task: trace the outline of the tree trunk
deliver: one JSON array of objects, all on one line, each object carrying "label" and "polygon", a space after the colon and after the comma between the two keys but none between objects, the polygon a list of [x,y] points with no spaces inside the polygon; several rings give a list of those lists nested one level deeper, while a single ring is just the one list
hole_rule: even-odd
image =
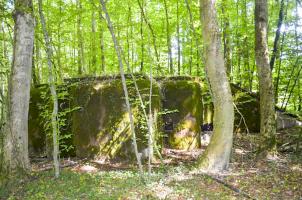
[{"label": "tree trunk", "polygon": [[37,76],[38,84],[40,84],[40,82],[42,79],[42,73],[41,64],[41,60],[40,45],[38,39],[35,39],[35,64],[36,72]]},{"label": "tree trunk", "polygon": [[[140,36],[141,42],[140,40],[141,44],[141,63],[140,70],[141,74],[143,72],[144,62],[144,42],[143,27],[143,14],[141,11],[140,20]],[[142,4],[142,10],[144,9],[143,2]]]},{"label": "tree trunk", "polygon": [[170,74],[171,74],[175,73],[173,71],[173,61],[172,56],[171,43],[170,34],[169,25],[170,27],[169,22],[168,9],[167,2],[168,1],[164,0],[165,15],[166,21],[166,36],[168,51],[168,65]]},{"label": "tree trunk", "polygon": [[101,8],[99,12],[100,24],[100,31],[99,29],[100,33],[100,40],[101,56],[101,69],[102,73],[105,73],[105,50],[104,35],[103,23],[104,19],[102,15],[102,13]]},{"label": "tree trunk", "polygon": [[201,0],[200,2],[202,14],[203,36],[205,51],[205,64],[209,82],[211,87],[213,97],[214,109],[214,131],[210,143],[205,151],[198,160],[199,167],[205,170],[212,171],[220,171],[228,168],[232,146],[233,134],[233,127],[234,117],[233,102],[230,88],[224,64],[223,55],[221,51],[220,38],[218,27],[216,19],[215,0]]},{"label": "tree trunk", "polygon": [[96,68],[97,70],[96,65],[97,61],[96,50],[96,24],[95,13],[94,9],[92,9],[91,20],[91,50],[90,48],[91,52],[91,63],[90,72],[92,72],[95,76],[96,72]]},{"label": "tree trunk", "polygon": [[278,96],[279,92],[279,85],[281,70],[282,62],[283,50],[285,35],[286,32],[284,32],[283,31],[282,36],[280,47],[280,54],[278,58],[279,60],[277,68],[277,74],[276,81],[274,87],[275,85],[275,103],[278,104],[279,98],[279,94]]},{"label": "tree trunk", "polygon": [[252,74],[250,71],[250,64],[249,59],[250,61],[250,55],[249,50],[250,50],[248,34],[249,35],[248,29],[247,6],[246,0],[245,0],[241,2],[243,3],[242,7],[243,13],[242,19],[243,23],[244,35],[242,39],[244,45],[243,52],[243,79],[241,79],[243,89],[244,88],[249,88],[249,81],[246,80],[250,80],[250,76],[252,76]]},{"label": "tree trunk", "polygon": [[276,141],[275,137],[276,131],[275,108],[274,97],[274,93],[272,81],[272,75],[269,62],[269,53],[267,42],[268,11],[267,0],[256,0],[255,7],[255,55],[258,72],[260,96],[260,132],[263,138],[263,141],[260,147],[260,151],[266,150],[271,151],[275,151],[276,147]]},{"label": "tree trunk", "polygon": [[15,0],[15,11],[14,16],[15,24],[13,58],[13,62],[9,86],[10,90],[9,99],[9,116],[8,131],[5,136],[4,141],[4,167],[9,173],[20,172],[20,173],[28,171],[30,168],[30,164],[28,154],[28,117],[30,93],[30,86],[31,78],[34,36],[34,19],[32,11],[32,0]]},{"label": "tree trunk", "polygon": [[[35,60],[33,57],[32,62],[32,82],[34,87],[35,87],[39,84],[38,83],[36,72],[35,65]],[[36,54],[35,53],[35,44],[33,47],[33,54],[32,55]]]},{"label": "tree trunk", "polygon": [[48,78],[48,83],[50,87],[51,94],[53,103],[53,110],[51,118],[52,129],[53,143],[53,157],[55,173],[55,177],[58,178],[59,176],[59,154],[58,133],[58,124],[57,120],[58,112],[58,99],[56,91],[55,81],[53,74],[52,59],[53,55],[52,48],[50,43],[50,39],[48,35],[48,33],[46,29],[46,24],[43,13],[42,8],[42,0],[38,0],[39,8],[39,12],[41,24],[46,46],[47,60],[49,73]]},{"label": "tree trunk", "polygon": [[[132,27],[132,23],[131,16],[132,18],[131,13],[131,8],[129,4],[128,6],[128,14],[127,19],[128,17],[127,22],[127,31],[126,36],[127,34],[127,59],[128,63],[132,62],[130,60],[130,34],[129,27],[131,31]],[[131,68],[129,67],[130,68],[126,70],[128,70],[127,73],[130,73]],[[134,63],[131,63],[131,67],[133,64]],[[132,40],[131,43],[133,43]]]},{"label": "tree trunk", "polygon": [[148,18],[147,18],[144,10],[143,5],[140,1],[141,0],[137,0],[139,6],[141,11],[142,16],[145,22],[148,27],[150,32],[151,32],[153,45],[156,58],[157,64],[156,62],[157,67],[157,71],[158,75],[162,70],[161,71],[160,61],[160,57],[159,52],[157,46],[156,40],[156,36],[155,34],[152,26],[148,20]]},{"label": "tree trunk", "polygon": [[178,72],[179,77],[181,73],[180,68],[180,62],[181,54],[180,39],[180,29],[179,22],[180,24],[179,19],[179,0],[177,0],[177,53],[178,57],[177,55],[178,60],[177,58]]},{"label": "tree trunk", "polygon": [[224,57],[227,74],[230,79],[231,77],[230,78],[231,72],[231,54],[230,39],[230,35],[229,37],[230,31],[230,25],[228,13],[225,13],[228,11],[227,2],[224,2],[223,0],[222,4],[223,22],[223,39],[224,53]]},{"label": "tree trunk", "polygon": [[[193,17],[190,6],[188,0],[185,0],[186,5],[188,13],[189,13],[190,22],[190,26],[193,36],[194,41],[195,39],[196,50],[197,54],[197,62],[196,66],[198,66],[201,59],[202,50],[201,50],[198,39],[195,28],[194,27],[194,22]],[[199,66],[197,69],[197,76],[199,76]],[[199,58],[200,56],[200,59],[198,59]],[[192,53],[191,54],[192,56]],[[191,73],[190,74],[191,76]]]},{"label": "tree trunk", "polygon": [[78,73],[80,76],[83,72],[85,67],[84,56],[83,38],[82,33],[82,17],[81,13],[82,11],[82,7],[81,0],[77,0],[76,3],[77,1],[78,18],[77,16],[77,34],[78,50],[77,48],[78,54],[77,56],[78,60]]},{"label": "tree trunk", "polygon": [[125,78],[123,62],[122,57],[122,53],[116,37],[114,31],[111,20],[107,11],[106,5],[104,1],[105,0],[100,0],[101,6],[102,4],[102,9],[105,15],[106,21],[107,19],[108,28],[111,34],[114,45],[114,47],[118,57],[119,66],[120,74],[121,76],[123,89],[125,97],[125,101],[129,117],[131,134],[132,134],[132,143],[136,157],[140,173],[142,179],[143,177],[143,169],[140,156],[139,155],[136,139],[135,129],[133,116],[131,106],[130,104],[128,91]]},{"label": "tree trunk", "polygon": [[284,15],[284,0],[281,0],[280,10],[279,13],[279,17],[277,25],[277,28],[274,41],[274,45],[272,55],[270,62],[270,67],[272,71],[273,69],[274,65],[277,54],[278,49],[278,45],[281,31],[281,27],[283,23]]}]

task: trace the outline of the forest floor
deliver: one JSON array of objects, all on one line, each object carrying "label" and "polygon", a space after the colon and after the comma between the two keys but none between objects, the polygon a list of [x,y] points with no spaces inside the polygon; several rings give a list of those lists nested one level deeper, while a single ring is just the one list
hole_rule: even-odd
[{"label": "forest floor", "polygon": [[[300,153],[287,149],[287,152],[279,153],[278,157],[267,159],[262,159],[256,158],[255,153],[256,146],[259,136],[255,135],[236,135],[234,141],[234,145],[232,158],[229,170],[220,174],[206,174],[192,169],[192,164],[204,149],[191,151],[178,151],[169,149],[165,149],[164,154],[164,165],[154,165],[150,179],[144,183],[141,182],[135,166],[118,162],[102,162],[94,160],[64,160],[62,164],[65,166],[58,179],[53,178],[53,171],[47,170],[52,166],[49,161],[41,160],[33,164],[33,171],[31,176],[26,180],[20,180],[9,187],[13,189],[7,197],[10,199],[42,199],[173,199],[177,200],[192,199],[302,199],[302,156],[300,150]],[[284,135],[289,134],[293,135],[292,131],[283,131],[280,135],[279,139],[284,141]],[[302,127],[293,131],[298,131],[301,135]],[[0,190],[0,200],[1,198],[1,188]]]}]

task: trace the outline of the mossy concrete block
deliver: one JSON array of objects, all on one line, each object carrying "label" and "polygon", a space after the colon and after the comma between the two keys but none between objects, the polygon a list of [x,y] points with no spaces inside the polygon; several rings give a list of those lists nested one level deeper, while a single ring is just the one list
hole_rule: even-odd
[{"label": "mossy concrete block", "polygon": [[[200,147],[200,137],[199,137],[201,129],[203,111],[202,106],[201,86],[199,82],[188,80],[164,80],[161,84],[162,91],[163,95],[163,108],[169,113],[163,115],[164,120],[165,124],[165,131],[167,135],[168,140],[168,144],[171,148],[188,150]],[[168,112],[172,111],[172,113]]]},{"label": "mossy concrete block", "polygon": [[[77,111],[73,112],[72,117],[72,131],[74,135],[74,144],[76,148],[76,155],[79,157],[92,157],[96,156],[113,158],[120,157],[125,157],[129,158],[133,157],[131,134],[129,120],[129,115],[126,108],[122,84],[120,79],[118,80],[110,80],[80,84],[73,87],[70,95],[73,96],[73,106],[80,107]],[[147,147],[146,144],[147,133],[140,106],[135,97],[136,93],[132,82],[127,83],[135,123],[135,127],[139,151]],[[152,102],[153,112],[159,112],[161,106],[158,86],[155,85],[153,89],[153,95]],[[137,80],[137,83],[143,99],[146,100],[146,93],[148,93],[149,83],[149,80]]]},{"label": "mossy concrete block", "polygon": [[234,131],[235,132],[240,133],[247,132],[247,128],[250,133],[258,133],[260,130],[260,104],[258,100],[257,99],[246,92],[242,91],[238,89],[234,86],[230,87],[232,88],[233,100],[235,104],[239,111],[239,112],[235,109]]},{"label": "mossy concrete block", "polygon": [[[119,82],[115,81],[110,83],[97,83],[93,84],[89,83],[76,85],[71,89],[70,95],[73,96],[73,106],[80,108],[72,114],[72,131],[74,135],[74,144],[76,148],[76,155],[79,157],[90,157],[99,154],[113,154],[117,147],[114,144],[114,140],[118,140],[122,141],[128,139],[130,136],[128,132],[129,127],[127,125],[126,109],[123,103],[123,99],[122,98],[123,92]],[[112,148],[112,153],[108,151]]]},{"label": "mossy concrete block", "polygon": [[[49,87],[46,83],[35,88],[31,88],[31,93],[29,109],[29,118],[28,123],[29,133],[28,140],[30,153],[32,156],[41,155],[45,155],[49,157],[52,157],[53,148],[51,120],[51,117],[53,109],[53,104],[51,96]],[[59,105],[58,110],[59,111],[58,116],[60,127],[59,136],[60,134],[60,154],[62,157],[67,156],[74,156],[75,154],[73,150],[70,115],[67,110],[71,109],[70,107],[70,101],[68,93],[68,86],[64,85],[59,85],[61,86],[57,86],[58,102]]]},{"label": "mossy concrete block", "polygon": [[43,154],[45,151],[45,145],[46,133],[43,126],[43,120],[41,119],[40,112],[41,108],[40,108],[44,103],[41,97],[41,88],[31,88],[31,94],[29,107],[28,128],[28,137],[29,151],[30,155],[36,155]]},{"label": "mossy concrete block", "polygon": [[[234,110],[235,115],[234,124],[234,132],[239,133],[247,132],[247,128],[250,133],[258,133],[260,130],[260,106],[259,101],[255,96],[244,90],[238,86],[231,84],[231,87],[234,104],[236,105],[237,109],[235,107]],[[208,102],[205,106],[204,113],[204,123],[207,124],[212,124],[213,122],[214,110],[213,104],[212,102]],[[209,92],[208,92],[204,94],[204,98],[208,99],[209,97]],[[239,112],[237,111],[238,108]]]}]

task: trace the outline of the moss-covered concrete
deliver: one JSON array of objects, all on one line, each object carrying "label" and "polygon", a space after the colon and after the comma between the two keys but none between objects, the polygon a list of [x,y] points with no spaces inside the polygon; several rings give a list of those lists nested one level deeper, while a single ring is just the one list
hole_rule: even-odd
[{"label": "moss-covered concrete", "polygon": [[31,95],[29,109],[29,116],[28,131],[28,135],[29,141],[28,139],[29,147],[29,151],[30,155],[37,154],[41,154],[45,153],[45,149],[46,147],[45,145],[46,133],[44,130],[43,124],[43,120],[41,120],[40,111],[41,111],[39,107],[39,106],[43,105],[43,101],[41,97],[41,92],[42,88],[32,88],[31,91]]},{"label": "moss-covered concrete", "polygon": [[248,94],[233,88],[232,90],[233,94],[233,99],[235,104],[239,111],[239,112],[235,109],[234,131],[239,133],[246,132],[247,132],[247,128],[250,133],[258,133],[260,130],[260,105],[256,98],[252,97]]},{"label": "moss-covered concrete", "polygon": [[[239,111],[239,113],[235,107],[234,132],[240,133],[247,132],[247,128],[250,133],[258,133],[260,130],[260,105],[258,100],[256,96],[252,94],[233,84],[231,84],[231,88],[234,102]],[[205,103],[203,112],[204,118],[204,124],[208,125],[213,123],[214,108],[210,98],[210,92],[205,91],[203,94],[204,103]],[[208,91],[207,87],[203,87]]]},{"label": "moss-covered concrete", "polygon": [[[52,137],[51,124],[50,119],[53,107],[49,88],[47,84],[38,86],[37,88],[31,88],[31,94],[29,110],[29,136],[28,138],[30,154],[33,155],[45,155],[51,158],[52,152]],[[64,85],[61,85],[57,87],[59,110],[58,118],[60,121],[60,129],[59,133],[60,137],[60,156],[73,156],[75,155],[72,138],[71,127],[70,114],[69,110],[72,109],[70,105],[70,101],[68,93],[68,86]]]},{"label": "moss-covered concrete", "polygon": [[[129,118],[126,107],[120,76],[104,76],[100,77],[89,77],[69,79],[62,85],[58,85],[59,103],[59,117],[61,121],[60,134],[64,139],[60,140],[60,146],[61,156],[67,156],[92,157],[97,156],[115,158],[125,158],[130,159],[134,158],[129,123]],[[156,77],[153,85],[152,112],[155,121],[153,126],[155,133],[153,139],[157,144],[160,149],[163,145],[178,149],[191,149],[199,147],[201,127],[207,131],[212,128],[213,116],[213,105],[210,94],[206,84],[198,79],[190,77],[184,76],[180,77]],[[31,154],[42,155],[48,150],[48,156],[51,155],[52,147],[51,133],[50,122],[46,115],[50,115],[53,109],[48,85],[42,85],[37,88],[32,88],[29,112],[29,148]],[[234,101],[238,109],[243,116],[250,133],[258,133],[260,128],[260,121],[259,102],[256,96],[245,91],[235,85],[231,85]],[[138,148],[140,152],[147,148],[147,125],[131,76],[127,75],[127,84],[134,117]],[[139,89],[145,105],[145,110],[148,114],[149,91],[150,81],[143,75],[135,75]],[[234,126],[235,132],[246,132],[246,127],[241,115],[235,109],[235,122]],[[73,148],[68,151],[69,147]]]},{"label": "moss-covered concrete", "polygon": [[[66,92],[65,96],[59,96],[59,111],[65,113],[61,118],[64,122],[60,130],[61,135],[69,136],[61,141],[61,156],[68,156],[76,155],[82,157],[103,156],[113,158],[119,157],[128,158],[133,157],[133,153],[129,127],[129,117],[127,113],[121,81],[119,76],[106,76],[95,78],[82,78],[67,80],[64,85],[58,86],[58,93]],[[154,140],[160,148],[163,144],[163,140],[170,148],[183,149],[191,149],[199,147],[199,135],[201,131],[201,125],[205,124],[212,125],[213,115],[213,107],[207,86],[197,79],[189,77],[157,77],[153,84],[152,113],[157,120],[154,124],[155,135]],[[52,112],[49,91],[47,85],[42,86],[31,90],[31,99],[29,117],[29,146],[31,151],[37,154],[45,153],[45,145],[51,150],[50,142],[46,142],[46,133],[51,131],[44,125],[48,123],[43,114]],[[233,85],[232,89],[234,101],[244,118],[250,132],[259,132],[259,104],[256,98]],[[127,83],[134,116],[138,147],[140,152],[147,147],[147,126],[131,76],[127,76]],[[146,107],[145,109],[148,115],[149,88],[150,84],[149,79],[142,75],[137,75],[137,83]],[[246,128],[240,114],[235,111],[235,132],[245,132]],[[75,147],[70,151],[65,151],[63,147]],[[70,113],[67,111],[76,109]],[[42,98],[44,92],[46,97]]]},{"label": "moss-covered concrete", "polygon": [[164,121],[166,124],[166,128],[165,128],[168,144],[171,148],[182,149],[192,149],[200,147],[200,126],[202,123],[202,107],[201,88],[200,83],[190,80],[162,80],[161,87],[163,95],[163,109],[169,112],[172,111],[172,113],[164,114],[163,117]]},{"label": "moss-covered concrete", "polygon": [[[131,143],[131,133],[129,123],[129,117],[126,108],[122,84],[120,79],[93,82],[81,84],[74,86],[70,95],[73,96],[73,106],[81,108],[77,111],[73,112],[72,117],[72,131],[74,134],[74,143],[76,147],[76,155],[80,157],[91,157],[95,156],[115,158],[117,157],[132,158],[133,154]],[[127,83],[134,116],[138,147],[139,151],[140,151],[147,147],[147,131],[146,126],[140,105],[136,96],[136,91],[132,82]],[[161,110],[161,106],[159,90],[158,86],[154,84],[152,102],[153,114]],[[145,104],[148,99],[149,89],[149,80],[143,79],[138,79],[137,83]],[[157,138],[160,131],[157,131]]]}]

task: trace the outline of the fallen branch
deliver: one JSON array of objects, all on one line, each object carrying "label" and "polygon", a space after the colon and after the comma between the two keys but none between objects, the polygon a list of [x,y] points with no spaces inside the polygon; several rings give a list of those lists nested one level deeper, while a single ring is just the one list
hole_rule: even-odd
[{"label": "fallen branch", "polygon": [[257,200],[256,199],[256,198],[250,196],[250,195],[243,191],[230,184],[229,184],[218,178],[212,176],[208,174],[203,174],[206,176],[210,178],[218,183],[219,183],[233,191],[249,199]]}]

